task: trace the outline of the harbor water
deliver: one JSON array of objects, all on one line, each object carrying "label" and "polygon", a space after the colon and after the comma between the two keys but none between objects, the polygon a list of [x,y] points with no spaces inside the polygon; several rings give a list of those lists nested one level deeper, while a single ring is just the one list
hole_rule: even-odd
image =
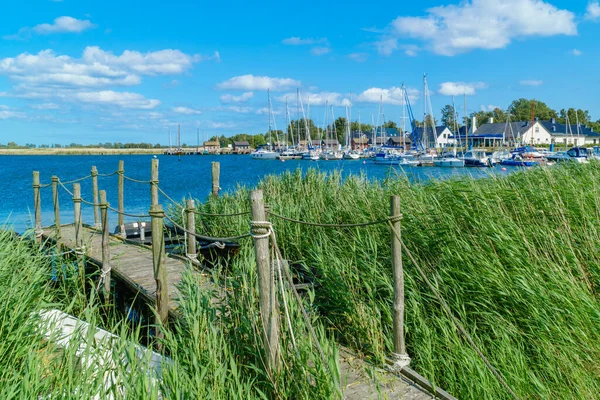
[{"label": "harbor water", "polygon": [[[414,182],[468,175],[478,178],[496,174],[505,174],[515,169],[487,168],[449,168],[385,166],[377,165],[368,160],[313,161],[291,160],[253,160],[247,155],[188,156],[169,156],[159,155],[159,186],[168,196],[177,201],[190,197],[204,202],[211,190],[211,162],[220,161],[220,185],[223,192],[233,191],[240,186],[253,187],[265,176],[300,169],[304,172],[311,168],[325,172],[340,171],[343,177],[362,174],[369,179],[379,180],[389,176],[394,177],[407,175]],[[51,183],[52,176],[56,174],[63,183],[89,175],[93,165],[97,167],[99,174],[109,174],[117,171],[119,159],[124,161],[125,176],[142,181],[150,181],[152,155],[63,155],[29,156],[0,156],[0,174],[3,178],[0,207],[0,223],[21,233],[33,225],[33,204],[32,171],[39,171],[42,185]],[[150,202],[150,185],[125,180],[125,211],[134,214],[147,214]],[[44,226],[54,224],[52,193],[52,187],[41,188],[42,221]],[[99,189],[107,191],[107,198],[112,207],[117,208],[117,174],[107,177],[98,177]],[[59,187],[59,200],[61,212],[61,223],[71,223],[73,219],[73,204],[71,196],[65,189]],[[92,203],[92,183],[90,178],[80,181],[82,198]],[[93,208],[84,204],[82,210],[85,223],[93,223]],[[167,208],[169,201],[160,195],[162,205]],[[111,225],[116,225],[116,215],[110,215]],[[68,184],[67,189],[72,190],[72,185]]]}]

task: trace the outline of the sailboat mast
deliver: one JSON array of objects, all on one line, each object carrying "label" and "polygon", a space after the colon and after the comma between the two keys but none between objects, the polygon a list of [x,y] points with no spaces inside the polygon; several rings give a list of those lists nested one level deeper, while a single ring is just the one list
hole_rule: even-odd
[{"label": "sailboat mast", "polygon": [[[455,109],[454,94],[452,97],[452,107],[454,124],[453,129],[454,132],[457,132],[456,110]],[[454,136],[454,147],[453,145],[454,151],[454,156],[456,156],[456,136]]]},{"label": "sailboat mast", "polygon": [[180,124],[178,124],[178,150],[182,149],[181,148],[180,135]]},{"label": "sailboat mast", "polygon": [[271,108],[270,93],[270,89],[268,89],[268,116],[269,120],[268,125],[268,134],[269,150],[271,150],[273,149],[273,145],[271,141]]},{"label": "sailboat mast", "polygon": [[402,101],[403,105],[402,130],[403,150],[404,154],[406,151],[406,141],[405,143],[406,133],[405,125],[406,119],[406,110],[405,91],[406,89],[404,84],[402,84],[402,88],[401,88],[403,99]]},{"label": "sailboat mast", "polygon": [[466,103],[466,93],[463,94],[464,104],[464,108],[465,128],[465,151],[468,151],[469,149],[468,134],[468,121]]},{"label": "sailboat mast", "polygon": [[171,152],[172,148],[171,130],[169,127],[169,152]]},{"label": "sailboat mast", "polygon": [[298,147],[300,147],[300,123],[299,104],[299,88],[297,88],[297,139]]}]

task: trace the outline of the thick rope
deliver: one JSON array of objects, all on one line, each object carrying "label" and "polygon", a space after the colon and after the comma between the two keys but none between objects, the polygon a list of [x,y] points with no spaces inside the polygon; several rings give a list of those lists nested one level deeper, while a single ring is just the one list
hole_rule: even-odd
[{"label": "thick rope", "polygon": [[[178,204],[180,203],[174,200],[168,195],[158,186],[157,187],[158,191],[162,194],[170,201],[176,205],[180,205]],[[155,183],[151,182],[149,182],[153,184]]]},{"label": "thick rope", "polygon": [[372,226],[372,225],[383,224],[393,219],[395,222],[395,218],[398,218],[398,216],[394,216],[383,219],[367,222],[362,223],[340,224],[335,224],[319,223],[303,221],[294,219],[277,214],[269,210],[269,216],[273,216],[280,219],[299,224],[304,225],[320,227],[333,228],[361,227]]},{"label": "thick rope", "polygon": [[97,176],[100,177],[109,177],[117,174],[120,171],[113,171],[115,172],[104,174],[102,174],[98,173]]},{"label": "thick rope", "polygon": [[134,218],[149,218],[152,216],[148,214],[132,214],[124,212],[119,211],[119,210],[109,206],[106,208],[118,214]]},{"label": "thick rope", "polygon": [[130,181],[137,183],[147,184],[151,184],[152,182],[153,181],[140,180],[136,180],[138,179],[131,178],[125,175],[123,175],[123,178]]},{"label": "thick rope", "polygon": [[417,270],[444,310],[451,319],[454,324],[459,331],[465,338],[469,344],[475,351],[487,367],[501,384],[510,394],[515,399],[519,399],[519,398],[500,373],[491,363],[483,353],[460,322],[454,315],[446,302],[441,295],[429,280],[424,272],[419,265],[409,249],[406,247],[399,234],[390,221],[389,225],[398,241],[399,241]]},{"label": "thick rope", "polygon": [[166,215],[164,218],[171,222],[176,228],[181,230],[186,233],[193,235],[197,238],[207,241],[222,242],[239,240],[240,239],[246,238],[252,235],[249,233],[231,237],[219,238],[221,237],[213,237],[201,235],[187,230]]},{"label": "thick rope", "polygon": [[75,183],[88,179],[92,177],[91,175],[89,175],[69,181],[63,182],[62,183],[66,185],[69,184]]},{"label": "thick rope", "polygon": [[193,212],[197,215],[215,217],[232,217],[237,216],[248,215],[252,213],[249,211],[240,212],[234,213],[224,214],[212,213],[208,213],[200,211],[195,211]]}]

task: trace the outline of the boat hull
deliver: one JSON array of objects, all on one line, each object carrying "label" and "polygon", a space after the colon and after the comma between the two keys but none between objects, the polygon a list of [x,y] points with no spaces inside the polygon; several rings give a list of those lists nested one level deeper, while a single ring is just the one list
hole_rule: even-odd
[{"label": "boat hull", "polygon": [[433,160],[433,165],[436,167],[452,167],[450,168],[464,167],[465,165],[465,161],[461,159],[455,158],[449,158],[445,159],[441,159]]}]

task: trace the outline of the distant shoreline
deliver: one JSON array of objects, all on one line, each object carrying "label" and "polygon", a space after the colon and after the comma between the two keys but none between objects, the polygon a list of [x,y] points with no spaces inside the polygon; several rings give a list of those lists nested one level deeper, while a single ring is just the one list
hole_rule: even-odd
[{"label": "distant shoreline", "polygon": [[162,148],[133,148],[121,149],[99,148],[47,148],[25,149],[5,149],[0,149],[0,156],[3,155],[134,155],[157,154],[163,154],[166,149]]}]

